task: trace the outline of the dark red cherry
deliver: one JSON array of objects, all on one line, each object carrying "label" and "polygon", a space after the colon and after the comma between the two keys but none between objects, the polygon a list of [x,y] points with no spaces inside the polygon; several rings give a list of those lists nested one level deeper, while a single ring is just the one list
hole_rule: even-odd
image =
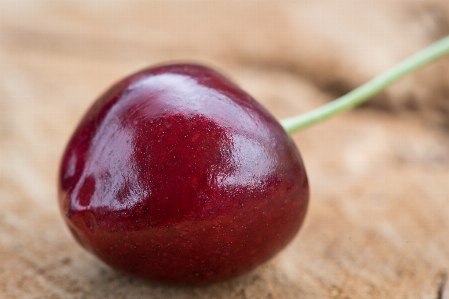
[{"label": "dark red cherry", "polygon": [[298,151],[291,139],[274,117],[251,97],[221,75],[206,67],[180,64],[149,68],[128,77],[116,84],[98,99],[82,120],[71,139],[62,158],[59,181],[59,205],[69,229],[81,245],[112,267],[136,276],[160,282],[197,284],[221,281],[243,274],[271,258],[290,242],[301,226],[307,209],[309,191],[306,173]]}]

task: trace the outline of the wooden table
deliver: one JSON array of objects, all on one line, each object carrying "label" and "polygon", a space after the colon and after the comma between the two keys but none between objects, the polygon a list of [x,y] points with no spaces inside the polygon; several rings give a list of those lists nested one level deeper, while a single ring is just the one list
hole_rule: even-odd
[{"label": "wooden table", "polygon": [[112,270],[78,246],[64,225],[57,209],[56,181],[60,156],[78,121],[96,96],[118,79],[148,65],[175,60],[199,61],[219,69],[253,95],[279,118],[310,110],[357,86],[403,58],[449,32],[449,4],[446,0],[384,1],[285,1],[100,1],[0,0],[0,298],[376,298],[449,298],[449,291],[444,292],[449,266],[449,60],[444,59],[404,80],[379,96],[370,105],[293,135],[306,164],[311,184],[311,204],[304,226],[291,244],[272,260],[250,273],[234,280],[205,287],[178,287],[154,284],[134,279]]}]

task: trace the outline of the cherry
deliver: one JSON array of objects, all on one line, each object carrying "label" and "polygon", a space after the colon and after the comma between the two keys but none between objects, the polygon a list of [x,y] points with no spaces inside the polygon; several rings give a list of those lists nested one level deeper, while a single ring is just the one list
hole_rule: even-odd
[{"label": "cherry", "polygon": [[95,102],[82,120],[71,139],[62,158],[59,180],[59,205],[70,231],[82,246],[113,267],[136,276],[162,282],[200,284],[229,279],[249,271],[273,256],[289,243],[301,226],[306,212],[309,196],[308,180],[298,151],[286,132],[291,133],[356,106],[406,75],[449,53],[449,36],[438,41],[348,94],[309,113],[278,122],[259,104],[247,94],[223,77],[210,69],[196,65],[167,65],[144,70],[128,77],[113,86]]},{"label": "cherry", "polygon": [[306,213],[309,195],[307,176],[299,153],[288,134],[275,118],[251,97],[221,75],[206,67],[186,64],[177,64],[149,68],[128,77],[117,83],[98,99],[83,118],[71,139],[62,158],[59,181],[59,205],[70,231],[81,245],[112,267],[136,276],[160,282],[197,284],[226,280],[245,273],[271,258],[290,242],[299,229]]}]

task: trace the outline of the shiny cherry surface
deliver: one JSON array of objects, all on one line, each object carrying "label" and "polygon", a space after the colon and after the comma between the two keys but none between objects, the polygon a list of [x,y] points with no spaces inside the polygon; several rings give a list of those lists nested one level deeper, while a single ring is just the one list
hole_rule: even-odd
[{"label": "shiny cherry surface", "polygon": [[112,267],[139,277],[161,282],[198,284],[224,280],[243,274],[269,259],[289,243],[300,228],[307,209],[309,190],[307,178],[301,158],[293,142],[274,117],[252,98],[225,78],[208,68],[196,65],[182,65],[178,64],[149,68],[128,77],[116,84],[100,97],[85,115],[71,139],[63,156],[59,179],[59,204],[69,229],[80,244]]}]

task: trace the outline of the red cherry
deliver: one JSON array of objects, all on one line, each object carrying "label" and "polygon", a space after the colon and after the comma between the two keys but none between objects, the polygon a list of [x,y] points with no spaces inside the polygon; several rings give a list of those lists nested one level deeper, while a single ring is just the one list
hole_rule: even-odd
[{"label": "red cherry", "polygon": [[97,100],[84,117],[70,141],[63,156],[59,181],[59,204],[69,229],[81,245],[114,268],[149,280],[173,283],[209,283],[228,279],[243,274],[271,258],[290,242],[301,226],[307,209],[309,190],[306,173],[298,151],[289,136],[271,114],[246,93],[213,70],[198,65],[167,65],[144,70],[128,77],[116,84]]}]

